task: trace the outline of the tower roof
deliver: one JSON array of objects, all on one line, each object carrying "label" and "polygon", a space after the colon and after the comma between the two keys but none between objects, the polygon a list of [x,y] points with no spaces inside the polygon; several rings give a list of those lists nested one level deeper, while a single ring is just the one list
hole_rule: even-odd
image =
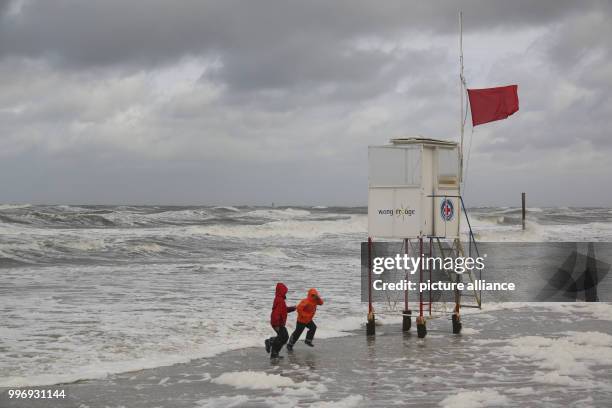
[{"label": "tower roof", "polygon": [[444,140],[439,139],[427,138],[419,136],[414,137],[392,138],[389,143],[396,145],[422,144],[431,145],[443,146],[450,147],[456,147],[458,143],[454,141]]}]

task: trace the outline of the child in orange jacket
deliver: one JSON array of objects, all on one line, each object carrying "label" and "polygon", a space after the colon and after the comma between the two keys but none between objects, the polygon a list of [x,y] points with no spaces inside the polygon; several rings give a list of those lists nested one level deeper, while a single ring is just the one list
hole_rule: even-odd
[{"label": "child in orange jacket", "polygon": [[301,300],[297,307],[297,312],[298,314],[296,328],[292,334],[287,345],[287,349],[291,350],[300,337],[305,328],[309,328],[306,337],[305,344],[311,347],[314,347],[312,341],[314,337],[317,327],[313,320],[318,305],[323,305],[323,300],[315,288],[309,289],[307,297]]}]

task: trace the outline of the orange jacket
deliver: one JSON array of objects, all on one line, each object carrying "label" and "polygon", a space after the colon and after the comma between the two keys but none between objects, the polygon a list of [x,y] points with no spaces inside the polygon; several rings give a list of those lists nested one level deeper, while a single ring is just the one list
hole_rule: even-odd
[{"label": "orange jacket", "polygon": [[301,300],[297,307],[297,311],[298,315],[297,320],[300,323],[307,324],[312,321],[316,311],[318,305],[323,305],[323,299],[319,297],[317,290],[313,288],[309,289],[307,297]]}]

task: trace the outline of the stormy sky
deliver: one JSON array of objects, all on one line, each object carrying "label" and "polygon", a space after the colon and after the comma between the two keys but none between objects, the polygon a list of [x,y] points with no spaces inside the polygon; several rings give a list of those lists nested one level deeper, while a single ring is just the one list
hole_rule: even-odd
[{"label": "stormy sky", "polygon": [[520,205],[520,192],[526,190],[530,206],[612,206],[612,41],[612,3],[608,1],[264,1],[69,0],[0,1],[0,202],[143,204],[367,204],[367,145],[384,143],[391,137],[414,135],[457,140],[459,131],[458,10],[463,9],[465,70],[468,87],[479,88],[518,83],[521,110],[507,120],[466,129],[466,153],[471,144],[465,194],[467,205]]}]

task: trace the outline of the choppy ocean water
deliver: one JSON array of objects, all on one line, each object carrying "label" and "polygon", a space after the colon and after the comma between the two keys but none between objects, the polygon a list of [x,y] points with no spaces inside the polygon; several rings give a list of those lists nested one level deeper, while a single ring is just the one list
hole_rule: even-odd
[{"label": "choppy ocean water", "polygon": [[[0,386],[40,385],[103,377],[109,374],[166,365],[259,344],[270,332],[268,321],[275,283],[283,280],[289,287],[288,303],[292,304],[302,298],[309,287],[317,287],[327,302],[318,313],[319,337],[331,337],[359,327],[364,321],[365,307],[360,303],[359,244],[366,236],[366,208],[321,207],[264,208],[260,207],[70,206],[3,205],[0,209]],[[529,210],[526,232],[520,229],[520,208],[473,208],[469,217],[478,239],[488,241],[609,241],[612,237],[612,210],[605,208],[533,208]]]}]

